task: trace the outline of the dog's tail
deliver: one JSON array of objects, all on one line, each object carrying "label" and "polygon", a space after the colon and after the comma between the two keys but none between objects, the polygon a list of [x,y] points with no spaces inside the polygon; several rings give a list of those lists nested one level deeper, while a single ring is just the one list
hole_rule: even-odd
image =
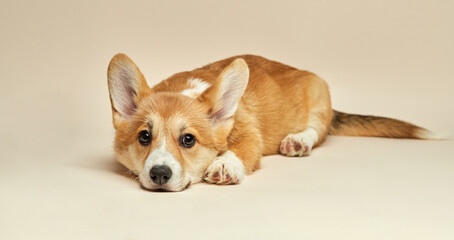
[{"label": "dog's tail", "polygon": [[333,117],[329,133],[330,135],[353,136],[383,137],[392,138],[402,138],[436,140],[444,139],[446,137],[439,134],[435,134],[421,127],[402,121],[385,117],[371,116],[344,113],[334,110],[333,111]]}]

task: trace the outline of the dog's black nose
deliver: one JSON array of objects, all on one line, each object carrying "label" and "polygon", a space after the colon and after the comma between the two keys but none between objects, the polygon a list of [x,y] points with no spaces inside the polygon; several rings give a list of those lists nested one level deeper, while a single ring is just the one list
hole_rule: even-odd
[{"label": "dog's black nose", "polygon": [[157,184],[162,185],[168,182],[172,175],[172,171],[171,170],[168,166],[164,165],[159,165],[151,168],[150,172],[150,176],[153,182]]}]

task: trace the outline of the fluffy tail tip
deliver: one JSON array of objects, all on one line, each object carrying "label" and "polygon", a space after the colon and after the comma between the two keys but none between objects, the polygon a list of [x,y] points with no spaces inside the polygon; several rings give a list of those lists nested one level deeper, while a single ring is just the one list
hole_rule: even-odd
[{"label": "fluffy tail tip", "polygon": [[416,133],[415,135],[419,138],[421,139],[432,140],[448,140],[452,138],[452,134],[448,133],[435,133],[425,129],[419,129]]}]

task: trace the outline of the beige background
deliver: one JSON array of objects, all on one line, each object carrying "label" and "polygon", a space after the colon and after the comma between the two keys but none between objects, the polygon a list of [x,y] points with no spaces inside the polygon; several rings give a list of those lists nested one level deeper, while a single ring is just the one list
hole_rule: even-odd
[{"label": "beige background", "polygon": [[453,132],[454,46],[454,1],[430,1],[398,0],[370,1],[74,1],[14,1],[0,0],[0,239],[450,239],[454,239],[454,182],[453,141],[427,141],[332,137],[308,158],[267,157],[263,159],[263,168],[237,186],[196,185],[182,193],[154,193],[142,190],[138,183],[123,175],[127,171],[114,161],[112,150],[113,132],[106,80],[106,68],[111,57],[118,52],[127,53],[141,68],[151,85],[176,72],[192,69],[216,60],[242,53],[257,54],[317,73],[330,83],[334,108],[345,111],[396,117],[416,123],[438,132]]}]

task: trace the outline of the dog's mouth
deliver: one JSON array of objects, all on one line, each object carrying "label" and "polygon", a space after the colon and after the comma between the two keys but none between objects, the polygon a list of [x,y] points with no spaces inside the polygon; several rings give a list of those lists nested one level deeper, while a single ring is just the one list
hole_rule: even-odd
[{"label": "dog's mouth", "polygon": [[144,184],[141,184],[141,188],[148,191],[155,192],[180,192],[185,190],[189,188],[191,184],[191,182],[189,181],[184,188],[178,190],[170,189],[166,188],[165,186],[161,186],[154,188],[147,188],[142,185]]}]

